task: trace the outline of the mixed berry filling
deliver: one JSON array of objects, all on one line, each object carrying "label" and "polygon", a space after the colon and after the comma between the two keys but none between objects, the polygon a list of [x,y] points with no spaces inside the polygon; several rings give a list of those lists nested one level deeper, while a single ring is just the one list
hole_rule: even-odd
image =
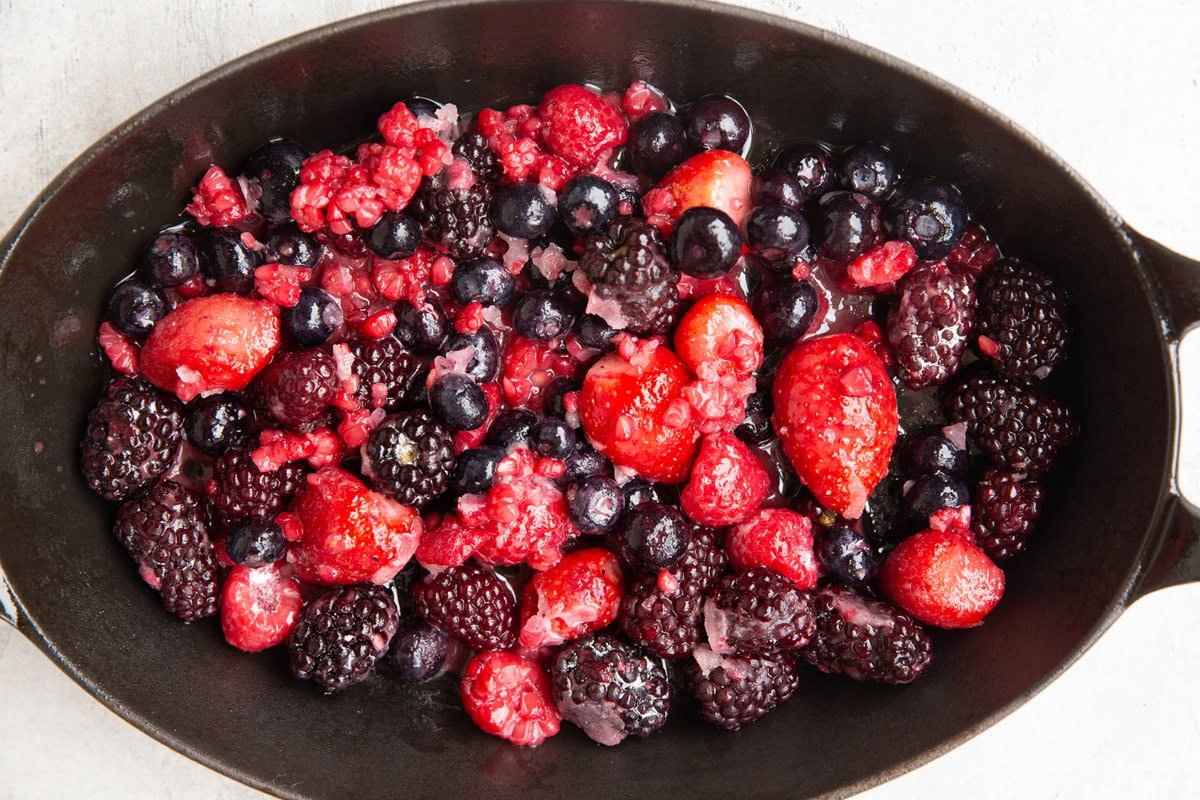
[{"label": "mixed berry filling", "polygon": [[194,189],[184,222],[158,231],[133,273],[113,288],[97,338],[114,375],[87,419],[81,465],[89,488],[120,505],[114,530],[140,575],[184,623],[217,616],[228,644],[247,651],[286,647],[292,672],[330,694],[373,680],[413,684],[456,680],[467,713],[484,731],[531,747],[558,733],[564,719],[606,746],[659,731],[676,712],[734,730],[789,700],[804,669],[892,685],[919,680],[934,650],[927,628],[974,628],[1003,600],[1005,575],[1036,542],[1038,518],[1051,498],[1055,465],[1079,429],[1071,407],[1044,383],[1068,355],[1067,297],[1045,270],[1002,253],[952,182],[898,171],[903,160],[878,143],[771,142],[755,135],[752,115],[732,97],[712,94],[681,107],[640,81],[622,94],[563,84],[532,104],[468,113],[421,97],[398,103],[379,117],[377,136],[342,152],[271,138],[238,165],[211,165]]}]

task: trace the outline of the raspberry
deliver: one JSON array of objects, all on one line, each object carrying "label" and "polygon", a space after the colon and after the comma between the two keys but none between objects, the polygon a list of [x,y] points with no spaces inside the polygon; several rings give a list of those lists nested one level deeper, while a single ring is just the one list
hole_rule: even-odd
[{"label": "raspberry", "polygon": [[259,408],[283,426],[298,427],[316,421],[335,398],[339,385],[336,375],[337,367],[333,357],[322,349],[310,348],[280,354],[257,375],[250,389]]},{"label": "raspberry", "polygon": [[888,241],[872,248],[845,266],[845,277],[851,288],[856,291],[867,288],[885,289],[893,285],[912,269],[916,263],[916,252],[908,242]]},{"label": "raspberry", "polygon": [[825,673],[845,675],[858,681],[871,681],[889,684],[907,684],[919,678],[931,659],[931,641],[922,627],[912,617],[887,603],[862,597],[844,588],[826,587],[812,591],[811,600],[816,618],[815,636],[800,654],[806,661]]},{"label": "raspberry", "polygon": [[491,184],[477,179],[470,187],[457,189],[446,186],[439,188],[428,186],[422,189],[414,199],[412,211],[423,227],[425,238],[439,250],[455,258],[462,259],[480,256],[495,236],[495,230],[489,216],[492,193]]},{"label": "raspberry", "polygon": [[1003,259],[979,280],[979,348],[1001,374],[1014,379],[1045,378],[1066,356],[1068,330],[1065,320],[1065,295],[1045,273],[1033,266],[1015,259]]},{"label": "raspberry", "polygon": [[536,746],[559,731],[561,719],[554,705],[552,689],[547,674],[534,662],[508,652],[491,651],[476,654],[466,665],[460,687],[464,708],[472,720],[485,732],[523,746]]},{"label": "raspberry", "polygon": [[425,410],[416,410],[387,418],[371,434],[363,448],[363,474],[369,477],[375,489],[393,497],[402,503],[419,509],[440,495],[446,488],[454,463],[453,432]]},{"label": "raspberry", "polygon": [[521,605],[519,641],[522,647],[533,649],[562,644],[609,625],[617,616],[623,592],[622,575],[617,557],[607,549],[593,547],[574,551],[544,572],[536,573],[525,586]]},{"label": "raspberry", "polygon": [[386,654],[389,644],[399,625],[399,613],[389,590],[379,586],[356,585],[337,588],[322,594],[308,604],[289,636],[288,647],[292,674],[298,679],[312,679],[321,691],[327,694],[342,691],[366,679],[379,659]]},{"label": "raspberry", "polygon": [[1005,583],[1004,573],[977,547],[957,530],[926,530],[910,536],[894,548],[880,568],[879,585],[888,598],[921,622],[943,628],[956,629],[977,626],[997,604],[1003,595]]},{"label": "raspberry", "polygon": [[82,471],[90,489],[111,501],[124,500],[153,483],[169,468],[177,452],[182,438],[183,408],[177,399],[159,391],[140,379],[119,377],[107,386],[103,398],[89,414],[86,432],[81,442]]},{"label": "raspberry", "polygon": [[979,545],[994,562],[1002,562],[1024,551],[1029,537],[1041,512],[1044,499],[1044,489],[1040,482],[1023,474],[999,469],[988,469],[983,472],[975,486],[972,507],[972,529]]},{"label": "raspberry", "polygon": [[412,588],[418,612],[423,618],[464,642],[474,650],[503,650],[511,647],[516,641],[516,599],[509,585],[491,569],[474,564],[466,564],[430,575]]},{"label": "raspberry", "polygon": [[161,593],[164,608],[187,622],[215,615],[218,609],[220,567],[208,536],[201,500],[195,493],[172,481],[163,480],[145,495],[124,503],[118,511],[114,531],[118,539],[130,552],[144,580]]},{"label": "raspberry", "polygon": [[792,650],[803,646],[814,636],[815,620],[807,592],[799,590],[791,580],[770,570],[755,568],[742,573],[725,576],[706,599],[703,612],[709,647],[718,654],[746,656],[765,655],[784,650]]},{"label": "raspberry", "polygon": [[635,578],[623,597],[618,622],[622,631],[631,641],[644,647],[652,653],[663,658],[679,658],[690,654],[700,641],[700,620],[702,595],[687,592],[677,588],[675,592],[669,594],[660,589],[657,575],[649,574]]},{"label": "raspberry", "polygon": [[248,652],[258,652],[285,642],[304,608],[299,583],[280,562],[257,568],[235,565],[224,582],[221,595],[221,625],[226,641],[235,647]]},{"label": "raspberry", "polygon": [[667,330],[674,321],[679,301],[678,287],[679,273],[672,270],[666,256],[662,236],[657,229],[643,221],[624,216],[611,223],[605,233],[586,238],[579,265],[593,287],[586,312],[601,316],[611,327],[637,333],[661,332]]},{"label": "raspberry", "polygon": [[588,168],[596,163],[603,151],[624,143],[628,137],[627,123],[621,111],[598,94],[582,86],[569,84],[556,87],[546,93],[538,109],[541,137],[550,152],[578,168]]},{"label": "raspberry", "polygon": [[229,178],[219,165],[210,167],[195,188],[192,201],[184,210],[195,218],[200,225],[222,227],[233,225],[244,220],[251,215],[241,187]]},{"label": "raspberry", "polygon": [[763,567],[781,574],[793,581],[799,588],[806,589],[815,585],[818,575],[818,569],[813,549],[812,524],[808,518],[796,512],[781,508],[761,509],[743,522],[730,529],[726,537],[725,550],[735,570],[745,571],[755,567]]},{"label": "raspberry", "polygon": [[671,690],[666,672],[661,662],[610,634],[598,633],[569,644],[558,653],[550,670],[556,706],[563,718],[576,724],[594,741],[609,746],[617,745],[629,735],[646,736],[665,726],[670,708]]},{"label": "raspberry", "polygon": [[283,509],[302,485],[304,470],[296,464],[286,464],[275,470],[261,472],[252,459],[250,450],[233,450],[219,457],[213,468],[213,476],[206,485],[206,494],[214,519],[220,528],[231,528],[239,522],[252,518],[265,519],[272,518]]},{"label": "raspberry", "polygon": [[463,565],[487,538],[488,534],[483,528],[467,526],[454,514],[447,514],[438,521],[435,514],[426,518],[424,530],[415,557],[421,565],[434,572],[447,567],[455,567]]},{"label": "raspberry", "polygon": [[768,474],[755,452],[733,434],[724,432],[715,432],[704,437],[692,469],[691,477],[681,494],[681,508],[692,519],[701,525],[722,526],[737,523],[756,510],[766,497],[770,488]]},{"label": "raspberry", "polygon": [[562,347],[548,342],[540,342],[513,335],[504,351],[500,381],[506,399],[510,406],[528,408],[541,412],[543,391],[557,378],[571,377],[576,373],[577,364]]},{"label": "raspberry", "polygon": [[788,655],[768,657],[734,658],[716,654],[706,645],[700,645],[686,664],[686,671],[692,686],[692,693],[700,705],[700,714],[705,721],[728,730],[735,730],[760,718],[790,697],[799,683],[794,660]]},{"label": "raspberry", "polygon": [[975,311],[974,289],[968,279],[949,270],[944,264],[924,264],[908,272],[898,283],[899,297],[888,315],[887,335],[904,383],[914,390],[943,383],[958,370],[974,323]]},{"label": "raspberry", "polygon": [[402,406],[408,397],[412,382],[420,367],[419,360],[392,335],[377,339],[364,339],[353,342],[350,347],[354,359],[352,370],[359,380],[356,395],[365,407],[381,407],[390,412],[397,410]]},{"label": "raspberry", "polygon": [[984,229],[976,223],[971,223],[967,227],[963,237],[947,257],[947,261],[961,272],[975,278],[985,273],[999,258],[999,249],[990,239]]},{"label": "raspberry", "polygon": [[285,308],[295,307],[299,301],[303,285],[312,279],[312,271],[307,268],[271,263],[256,268],[254,274],[255,290],[265,298]]},{"label": "raspberry", "polygon": [[495,153],[488,145],[487,137],[479,133],[471,132],[462,135],[453,145],[452,152],[454,156],[464,159],[469,165],[472,172],[482,180],[494,183],[500,176],[502,171],[500,163]]}]

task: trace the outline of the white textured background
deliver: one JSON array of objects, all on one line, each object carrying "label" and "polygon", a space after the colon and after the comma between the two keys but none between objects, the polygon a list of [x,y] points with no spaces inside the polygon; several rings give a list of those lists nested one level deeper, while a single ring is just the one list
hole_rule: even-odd
[{"label": "white textured background", "polygon": [[[1020,2],[886,4],[854,0],[830,3],[753,0],[744,4],[792,17],[856,38],[937,73],[1002,111],[1066,159],[1139,230],[1194,258],[1200,258],[1200,4],[1171,0],[1140,3],[1064,0],[1051,4]],[[865,800],[970,796],[976,800],[1022,797],[1170,798],[1200,795],[1200,585],[1167,590],[1138,602],[1092,650],[1058,682],[991,730],[922,769],[862,795]],[[76,155],[117,124],[174,87],[240,54],[321,23],[390,5],[376,0],[178,0],[74,1],[0,0],[0,230],[8,227],[42,187]],[[263,797],[155,743],[94,701],[23,639],[0,625],[0,799],[169,797],[178,800],[238,800]],[[1200,412],[1192,411],[1185,482],[1200,486]],[[1200,341],[1191,341],[1185,357],[1191,409],[1200,408]]]}]

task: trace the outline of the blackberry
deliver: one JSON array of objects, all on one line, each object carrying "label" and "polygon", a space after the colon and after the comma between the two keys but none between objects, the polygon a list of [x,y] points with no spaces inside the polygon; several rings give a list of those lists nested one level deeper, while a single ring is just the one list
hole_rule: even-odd
[{"label": "blackberry", "polygon": [[386,418],[370,435],[362,450],[363,473],[369,477],[375,489],[419,510],[444,492],[455,464],[453,433],[425,410],[415,410]]},{"label": "blackberry", "polygon": [[459,259],[479,256],[496,235],[490,216],[490,209],[493,192],[490,182],[478,179],[468,188],[457,189],[433,184],[424,185],[412,202],[412,212],[423,228],[425,237],[439,250]]},{"label": "blackberry", "polygon": [[961,374],[948,386],[943,398],[944,409],[953,422],[967,422],[969,433],[996,465],[1039,476],[1049,470],[1060,451],[1077,433],[1078,426],[1069,407],[1052,397],[1037,390],[985,372],[968,371]]},{"label": "blackberry", "polygon": [[593,286],[593,292],[598,299],[614,304],[625,321],[624,329],[634,333],[664,332],[673,323],[679,303],[678,288],[679,274],[672,269],[665,254],[663,240],[657,229],[643,221],[628,217],[622,217],[614,221],[604,234],[597,234],[586,238],[579,263]]},{"label": "blackberry", "polygon": [[1022,474],[999,469],[988,469],[983,472],[975,486],[972,509],[972,529],[979,545],[994,562],[1003,562],[1024,551],[1029,537],[1041,512],[1044,499],[1044,489],[1041,483]]},{"label": "blackberry", "polygon": [[205,487],[210,509],[219,527],[231,528],[240,522],[251,518],[270,519],[283,510],[303,484],[305,471],[297,464],[286,464],[275,470],[263,472],[253,462],[247,449],[232,450],[218,458],[213,467],[213,477]]},{"label": "blackberry", "polygon": [[502,175],[502,166],[494,151],[490,148],[486,137],[479,133],[472,132],[462,135],[452,146],[453,155],[465,159],[475,174],[486,181],[493,182]]},{"label": "blackberry", "polygon": [[887,323],[887,336],[904,384],[915,390],[943,383],[960,368],[963,354],[974,324],[976,299],[972,283],[965,277],[953,272],[942,263],[922,264],[905,274],[898,283],[899,296],[889,312]]},{"label": "blackberry", "polygon": [[328,694],[344,690],[368,677],[378,660],[385,655],[399,624],[399,613],[389,590],[376,585],[354,585],[332,589],[309,603],[290,634],[288,642],[291,670],[296,678],[313,680],[321,691]]},{"label": "blackberry", "polygon": [[172,481],[163,480],[146,494],[126,502],[118,510],[114,533],[133,558],[144,578],[160,592],[164,608],[187,623],[214,615],[218,612],[220,566],[209,539],[201,499],[197,494]]},{"label": "blackberry", "polygon": [[471,563],[448,569],[431,576],[412,587],[418,613],[425,619],[476,650],[504,650],[516,643],[516,598],[508,584],[491,569]]},{"label": "blackberry", "polygon": [[141,379],[121,377],[109,384],[102,399],[89,414],[87,427],[81,443],[82,471],[90,489],[110,501],[121,501],[133,495],[158,479],[172,463],[182,438],[184,408],[177,399],[160,391]]},{"label": "blackberry", "polygon": [[985,229],[976,223],[969,223],[962,238],[947,257],[947,261],[961,272],[973,277],[977,278],[991,268],[1000,256],[999,249],[991,240]]},{"label": "blackberry", "polygon": [[728,567],[728,560],[721,546],[720,535],[716,529],[692,524],[690,543],[684,555],[670,571],[685,592],[703,595],[715,586]]},{"label": "blackberry", "polygon": [[1002,259],[979,280],[979,298],[978,329],[980,350],[988,357],[997,371],[1013,379],[1045,378],[1066,356],[1068,330],[1065,318],[1065,295],[1047,275],[1035,267],[1016,259]]},{"label": "blackberry", "polygon": [[815,620],[807,592],[800,590],[793,581],[768,569],[753,568],[744,572],[724,576],[706,598],[703,613],[709,644],[715,651],[743,656],[766,655],[785,650],[793,650],[806,645],[815,632]]},{"label": "blackberry", "polygon": [[816,618],[816,634],[800,653],[806,661],[825,673],[845,675],[856,680],[895,684],[911,683],[921,675],[931,659],[931,642],[924,630],[912,617],[887,603],[862,597],[847,589],[836,587],[813,589],[811,598]]},{"label": "blackberry", "polygon": [[706,645],[696,649],[695,658],[686,661],[686,670],[692,685],[692,692],[699,705],[700,714],[705,721],[728,730],[736,730],[762,717],[772,709],[790,698],[799,681],[794,659],[786,655],[767,657],[735,658],[717,656]]},{"label": "blackberry", "polygon": [[352,370],[359,379],[359,385],[356,395],[365,406],[375,406],[378,392],[373,386],[380,384],[383,388],[383,409],[390,412],[400,409],[408,398],[412,382],[420,367],[420,361],[397,339],[391,335],[378,339],[363,339],[349,344],[354,358]]},{"label": "blackberry", "polygon": [[656,575],[646,574],[635,578],[622,598],[617,624],[626,637],[658,656],[670,659],[688,656],[701,641],[701,624],[702,594],[681,589],[669,594],[662,592]]},{"label": "blackberry", "polygon": [[661,728],[666,723],[670,707],[671,693],[668,677],[661,663],[636,647],[605,633],[596,633],[568,644],[556,656],[550,671],[556,706],[563,717],[577,725],[593,740],[609,746],[616,745],[629,735],[646,736]]},{"label": "blackberry", "polygon": [[333,401],[338,391],[340,383],[337,378],[337,365],[330,353],[314,348],[308,348],[279,354],[256,376],[251,388],[251,394],[259,409],[280,424],[290,427],[299,427],[315,421]]}]

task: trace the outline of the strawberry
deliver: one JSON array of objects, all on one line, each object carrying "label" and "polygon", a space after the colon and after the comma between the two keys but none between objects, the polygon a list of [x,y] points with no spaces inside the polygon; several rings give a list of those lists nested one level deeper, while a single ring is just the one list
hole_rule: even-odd
[{"label": "strawberry", "polygon": [[471,719],[485,732],[508,740],[518,745],[536,746],[559,731],[561,718],[555,706],[550,681],[544,670],[534,661],[503,651],[490,651],[476,654],[466,665],[460,687],[464,708]]},{"label": "strawberry", "polygon": [[234,565],[223,584],[221,598],[221,625],[227,643],[247,652],[257,652],[280,644],[286,640],[299,617],[303,607],[300,585],[286,565],[278,562],[254,569],[239,565]]},{"label": "strawberry", "polygon": [[245,388],[257,373],[269,363],[280,343],[280,327],[276,307],[269,303],[230,294],[215,294],[186,301],[167,314],[152,330],[140,353],[142,374],[155,385],[173,392],[186,403],[201,393],[223,390],[239,390]]},{"label": "strawberry", "polygon": [[769,569],[791,579],[801,590],[815,586],[818,576],[818,567],[813,547],[812,524],[808,517],[785,508],[767,508],[760,510],[729,530],[726,536],[725,549],[734,570],[741,572],[757,567]]},{"label": "strawberry", "polygon": [[542,122],[539,132],[547,149],[576,168],[587,168],[595,165],[604,151],[624,143],[628,136],[627,121],[620,110],[598,94],[580,85],[569,84],[559,86],[546,93],[536,113]]},{"label": "strawberry", "polygon": [[656,187],[647,192],[643,199],[643,208],[647,219],[666,231],[686,209],[699,206],[715,208],[725,212],[740,226],[751,209],[750,186],[752,177],[749,164],[737,154],[723,150],[708,150],[691,157],[671,170]]},{"label": "strawberry", "polygon": [[337,467],[330,466],[308,475],[307,484],[294,501],[292,509],[303,531],[302,538],[293,547],[289,556],[301,580],[322,585],[341,585],[365,582],[383,584],[391,580],[406,564],[417,549],[422,530],[421,520],[412,509],[369,489],[353,475]]},{"label": "strawberry", "polygon": [[861,517],[868,495],[885,474],[898,431],[897,399],[883,362],[867,341],[851,333],[837,333],[802,341],[786,355],[777,372],[773,388],[774,411],[773,422],[785,452],[800,477],[823,506],[849,519]]},{"label": "strawberry", "polygon": [[613,553],[603,548],[594,547],[573,551],[548,570],[534,575],[523,589],[519,643],[524,647],[532,649],[561,644],[605,627],[616,619],[623,594],[622,576],[618,559]]},{"label": "strawberry", "polygon": [[615,353],[604,356],[587,371],[580,395],[580,413],[583,429],[593,446],[616,464],[654,482],[679,483],[686,479],[697,449],[699,434],[691,422],[690,410],[680,394],[691,379],[687,369],[675,354],[665,347],[650,342],[641,344],[630,357]]},{"label": "strawberry", "polygon": [[716,376],[730,374],[740,381],[749,377],[762,365],[764,334],[749,306],[740,298],[723,294],[710,294],[698,299],[681,319],[674,336],[675,351],[682,361],[693,373],[700,375],[709,370]]},{"label": "strawberry", "polygon": [[713,527],[721,527],[739,522],[756,509],[767,496],[770,482],[767,471],[758,457],[750,448],[733,434],[726,432],[716,432],[705,435],[693,465],[691,477],[681,495],[681,508],[694,522]]},{"label": "strawberry", "polygon": [[997,605],[1004,592],[1005,575],[986,554],[961,532],[954,530],[925,530],[904,540],[890,553],[880,571],[880,586],[887,597],[918,620],[939,627],[952,629],[974,627]]}]

